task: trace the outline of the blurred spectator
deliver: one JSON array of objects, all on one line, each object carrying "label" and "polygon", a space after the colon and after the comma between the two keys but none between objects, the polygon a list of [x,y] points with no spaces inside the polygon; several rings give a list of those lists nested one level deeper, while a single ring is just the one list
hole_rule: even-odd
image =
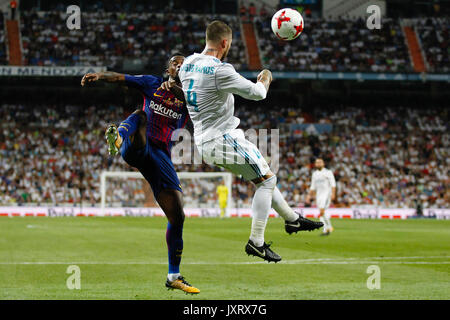
[{"label": "blurred spectator", "polygon": [[246,20],[247,22],[247,9],[243,2],[242,2],[240,7],[239,9],[241,20],[245,22]]},{"label": "blurred spectator", "polygon": [[309,7],[307,7],[304,12],[306,18],[310,18],[311,16],[312,11],[311,10]]},{"label": "blurred spectator", "polygon": [[265,5],[264,4],[261,6],[260,13],[261,18],[266,18],[268,16],[268,12]]},{"label": "blurred spectator", "polygon": [[254,3],[253,2],[251,3],[250,4],[248,9],[249,13],[249,18],[252,23],[254,19],[254,18],[256,15],[256,7]]},{"label": "blurred spectator", "polygon": [[11,16],[11,20],[15,20],[15,15],[17,7],[17,2],[14,0],[13,0],[10,2]]}]

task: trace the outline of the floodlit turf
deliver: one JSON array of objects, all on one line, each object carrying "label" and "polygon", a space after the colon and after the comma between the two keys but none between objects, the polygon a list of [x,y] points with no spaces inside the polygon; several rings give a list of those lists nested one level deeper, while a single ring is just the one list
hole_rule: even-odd
[{"label": "floodlit turf", "polygon": [[[272,240],[274,250],[283,257],[282,263],[270,264],[244,254],[244,248],[249,235],[251,219],[247,218],[218,219],[214,218],[187,218],[184,231],[184,250],[181,270],[186,279],[202,291],[198,296],[189,296],[179,291],[167,291],[164,286],[167,269],[165,235],[166,220],[162,218],[134,218],[116,217],[110,218],[78,217],[74,218],[20,217],[1,217],[0,222],[0,299],[450,299],[450,221],[422,220],[332,220],[336,230],[330,237],[319,237],[320,231],[286,235],[282,219],[270,219],[266,233],[266,240]],[[69,290],[66,286],[67,275],[66,270],[69,265],[79,265],[81,272],[81,290]],[[367,289],[367,267],[378,264],[381,274],[381,289]]]}]

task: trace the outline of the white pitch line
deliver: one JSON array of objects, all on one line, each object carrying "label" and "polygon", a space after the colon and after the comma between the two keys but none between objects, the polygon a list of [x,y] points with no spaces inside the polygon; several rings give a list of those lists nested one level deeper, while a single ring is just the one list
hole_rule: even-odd
[{"label": "white pitch line", "polygon": [[[420,259],[424,260],[431,259],[448,259],[450,256],[410,256],[408,257],[370,257],[362,258],[358,257],[342,258],[324,258],[312,259],[290,260],[283,260],[278,263],[283,264],[376,264],[380,263],[385,264],[450,264],[450,261],[402,261],[400,260]],[[83,265],[166,265],[168,262],[156,261],[139,261],[135,262],[131,261],[92,261],[52,262],[33,261],[25,262],[19,262],[0,262],[0,265],[78,265],[76,264]],[[244,265],[263,264],[268,263],[265,261],[252,261],[230,262],[184,261],[183,265]]]},{"label": "white pitch line", "polygon": [[[279,264],[306,265],[315,265],[326,264],[330,265],[373,264],[399,264],[397,265],[405,264],[416,265],[422,264],[437,265],[443,265],[450,264],[450,261],[378,261],[323,261],[309,262],[287,261],[280,261]],[[166,265],[168,262],[0,262],[0,265]],[[246,265],[267,264],[267,261],[255,261],[253,262],[227,262],[223,263],[215,262],[183,262],[183,265]]]},{"label": "white pitch line", "polygon": [[[374,260],[370,261],[332,261],[310,262],[303,262],[299,263],[295,261],[288,261],[284,262],[284,264],[312,264],[310,265],[319,264],[337,264],[335,265],[344,264],[393,264],[391,265],[400,264],[412,264],[410,265],[419,264],[428,264],[433,265],[450,264],[450,261],[385,261]],[[283,261],[279,262],[283,263]]]}]

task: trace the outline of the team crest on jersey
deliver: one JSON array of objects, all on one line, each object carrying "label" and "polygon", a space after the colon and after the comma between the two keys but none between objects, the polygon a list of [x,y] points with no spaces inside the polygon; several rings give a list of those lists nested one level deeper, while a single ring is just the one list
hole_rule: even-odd
[{"label": "team crest on jersey", "polygon": [[183,106],[183,102],[176,98],[169,98],[165,100],[166,105],[170,106],[171,107],[176,106],[174,107],[181,108]]},{"label": "team crest on jersey", "polygon": [[184,102],[180,100],[173,96],[170,96],[163,100],[164,96],[164,91],[163,93],[161,89],[158,89],[153,95],[156,97],[160,98],[164,104],[165,104],[169,107],[173,107],[180,108],[183,106]]}]

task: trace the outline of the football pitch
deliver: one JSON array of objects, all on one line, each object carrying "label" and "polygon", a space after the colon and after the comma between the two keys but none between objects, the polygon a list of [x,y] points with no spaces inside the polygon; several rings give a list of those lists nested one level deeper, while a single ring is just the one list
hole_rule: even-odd
[{"label": "football pitch", "polygon": [[[336,231],[328,237],[319,237],[320,231],[306,232],[290,235],[285,233],[282,218],[270,218],[266,232],[266,241],[273,241],[273,248],[284,260],[276,265],[245,254],[244,248],[249,236],[251,220],[247,218],[186,218],[184,232],[184,249],[181,271],[188,281],[201,290],[198,296],[186,295],[179,290],[168,291],[164,286],[167,269],[167,252],[165,240],[166,219],[158,217],[149,218],[115,217],[20,217],[0,218],[0,299],[249,299],[253,300],[290,299],[450,299],[450,221],[434,220],[364,220],[331,219]],[[71,264],[79,267],[81,289],[69,290],[66,283],[71,274],[65,272]],[[368,289],[368,278],[377,274],[367,273],[368,266],[379,266],[379,289]]]}]

